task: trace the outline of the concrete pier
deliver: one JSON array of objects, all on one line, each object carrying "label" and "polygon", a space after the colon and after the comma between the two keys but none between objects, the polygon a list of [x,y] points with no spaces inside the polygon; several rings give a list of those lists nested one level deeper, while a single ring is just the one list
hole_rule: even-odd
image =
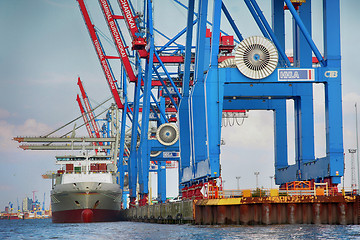
[{"label": "concrete pier", "polygon": [[192,223],[201,225],[224,224],[249,225],[293,224],[359,224],[359,206],[359,196],[280,196],[276,197],[248,197],[213,199],[205,199],[194,201],[189,200],[185,201],[152,205],[128,209],[123,212],[125,220],[161,223]]},{"label": "concrete pier", "polygon": [[194,201],[189,200],[183,201],[166,203],[150,205],[139,207],[127,209],[123,211],[123,216],[124,220],[133,221],[147,222],[158,223],[194,223],[194,219],[195,219],[194,215],[195,205]]}]

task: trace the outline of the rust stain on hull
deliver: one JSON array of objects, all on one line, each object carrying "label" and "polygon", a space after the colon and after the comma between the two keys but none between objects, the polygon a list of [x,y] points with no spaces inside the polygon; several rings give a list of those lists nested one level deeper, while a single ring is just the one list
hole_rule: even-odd
[{"label": "rust stain on hull", "polygon": [[195,224],[231,224],[254,225],[262,224],[266,225],[275,224],[359,224],[359,197],[355,196],[285,196],[281,197],[256,197],[225,199],[210,199],[212,200],[203,199],[196,202],[195,209],[196,215],[195,220]]},{"label": "rust stain on hull", "polygon": [[160,223],[193,223],[201,225],[224,224],[249,225],[293,224],[360,224],[360,196],[280,196],[278,197],[251,197],[237,198],[215,199],[190,200],[173,203],[168,203],[145,206],[128,209],[123,211],[124,220]]}]

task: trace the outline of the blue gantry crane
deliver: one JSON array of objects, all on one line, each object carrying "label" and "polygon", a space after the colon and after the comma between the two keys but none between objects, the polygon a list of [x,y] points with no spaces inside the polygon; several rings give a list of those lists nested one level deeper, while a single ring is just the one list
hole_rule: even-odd
[{"label": "blue gantry crane", "polygon": [[[223,111],[234,112],[241,110],[272,110],[274,114],[275,183],[281,185],[294,181],[327,182],[331,187],[336,187],[344,173],[341,90],[341,65],[339,0],[323,0],[323,55],[312,38],[312,0],[271,0],[270,20],[266,19],[262,9],[256,0],[243,0],[260,31],[262,36],[249,36],[238,28],[224,0],[190,0],[184,4],[177,0],[172,1],[187,9],[187,27],[171,38],[156,29],[153,20],[153,4],[151,0],[145,0],[141,9],[134,9],[130,0],[98,0],[117,51],[112,55],[107,55],[101,41],[102,33],[90,19],[84,0],[77,0],[104,73],[117,106],[122,112],[121,119],[118,169],[123,187],[124,176],[128,174],[130,206],[136,205],[137,195],[139,205],[147,205],[149,190],[148,182],[151,162],[157,165],[158,181],[158,200],[166,201],[166,161],[179,161],[179,191],[184,198],[202,198],[200,190],[205,184],[216,186],[221,174],[220,163],[221,125]],[[313,84],[323,84],[325,97],[326,156],[316,157],[314,149]],[[295,125],[295,165],[288,165],[287,112],[286,101],[293,101]],[[235,38],[221,32],[222,13],[234,32]],[[292,15],[293,26],[291,34],[285,34],[285,11]],[[122,64],[120,78],[112,72],[113,59],[120,59]],[[163,46],[155,46],[155,31],[168,40]],[[178,38],[186,34],[185,45],[177,43]],[[290,36],[293,42],[292,47],[284,46]],[[212,7],[212,21],[209,22],[209,2]],[[293,56],[288,56],[284,50],[291,48]],[[119,21],[125,21],[126,29],[121,29]],[[124,35],[125,31],[129,34],[130,40]],[[133,93],[128,89],[132,85]]]},{"label": "blue gantry crane", "polygon": [[[219,45],[221,10],[227,15],[229,14],[223,1],[214,1],[212,32],[211,38],[206,37],[206,28],[208,1],[199,1],[199,15],[196,44],[195,79],[188,98],[190,109],[179,110],[180,118],[181,179],[183,183],[190,186],[196,181],[200,182],[219,177],[221,122],[221,110],[252,109],[274,111],[275,151],[275,173],[276,183],[280,185],[293,181],[301,180],[324,181],[335,187],[340,182],[340,178],[343,174],[343,154],[340,47],[339,1],[326,0],[323,5],[324,58],[311,38],[311,1],[272,1],[272,28],[255,0],[244,1],[254,19],[258,25],[263,35],[243,39],[235,51],[234,62],[237,68],[229,67],[219,68]],[[314,152],[313,83],[320,83],[324,85],[326,121],[326,157],[316,158]],[[288,99],[294,100],[296,165],[289,165],[287,157],[287,140],[286,103]],[[284,11],[289,11],[294,19],[293,40],[294,57],[293,64],[285,53],[285,32]],[[189,11],[188,26],[191,25],[194,6],[193,1],[189,1]],[[239,36],[239,31],[229,16],[234,31]],[[313,64],[312,52],[315,56],[317,64]],[[191,150],[187,151],[186,141],[190,144]],[[184,124],[181,119],[190,119]],[[207,106],[199,110],[198,105]],[[199,124],[206,121],[207,125]],[[185,66],[185,70],[190,66]]]}]

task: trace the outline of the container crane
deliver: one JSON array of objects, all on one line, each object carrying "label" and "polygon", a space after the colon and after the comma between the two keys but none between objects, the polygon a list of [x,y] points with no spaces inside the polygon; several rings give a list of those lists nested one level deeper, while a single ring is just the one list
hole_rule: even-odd
[{"label": "container crane", "polygon": [[[120,31],[115,19],[126,19],[126,24],[133,42],[133,50],[137,50],[141,58],[149,56],[145,70],[146,73],[153,69],[158,78],[158,81],[151,81],[150,89],[153,86],[163,86],[169,100],[174,105],[174,109],[177,110],[177,102],[173,99],[165,82],[166,79],[162,79],[155,66],[153,66],[152,59],[157,59],[157,61],[163,69],[167,76],[168,80],[172,86],[178,98],[182,98],[179,93],[167,70],[165,68],[160,56],[154,51],[153,51],[150,56],[144,48],[146,44],[145,39],[141,36],[140,32],[130,8],[129,2],[125,0],[118,1],[123,16],[119,16],[113,15],[109,0],[99,0],[99,3],[116,47],[121,59],[127,59],[127,56],[122,56],[124,49],[124,45],[121,39]],[[152,74],[145,74],[144,79],[141,73],[139,65],[137,68],[139,73],[137,85],[135,91],[140,91],[141,86],[144,86],[143,93],[144,91],[144,96],[148,95],[149,90],[145,88],[146,80],[152,77]],[[146,108],[151,108],[153,113],[157,116],[156,112],[160,111],[161,114],[166,122],[164,110],[160,108],[154,96],[150,94],[152,98],[157,106],[157,109],[151,105]],[[126,75],[128,76],[131,83],[133,76],[132,68],[125,65],[127,61],[122,61]],[[133,166],[136,159],[134,153],[130,155],[129,167],[131,173],[135,170],[130,166]],[[133,111],[133,129],[137,131],[137,121],[135,116],[138,115],[139,110]],[[134,97],[134,104],[140,101],[139,97]],[[146,202],[147,195],[143,194],[144,197],[141,203]],[[140,146],[144,144],[143,142],[148,140],[141,140]],[[133,180],[130,180],[130,185],[132,185]],[[140,175],[140,181],[142,181],[142,175]],[[148,162],[144,158],[143,162]],[[129,197],[133,201],[134,197]],[[159,121],[163,123],[160,117]],[[134,94],[135,96],[139,96],[138,94]],[[142,101],[147,102],[147,99]],[[145,102],[144,105],[148,105]],[[148,167],[144,167],[146,170]]]},{"label": "container crane", "polygon": [[[311,0],[273,0],[271,14],[273,23],[271,28],[256,0],[243,0],[264,37],[257,36],[243,39],[222,0],[213,0],[212,24],[208,20],[209,0],[197,0],[199,14],[194,13],[196,0],[188,0],[188,12],[186,45],[184,58],[182,49],[173,51],[182,56],[160,55],[164,49],[171,45],[171,41],[159,49],[155,47],[154,42],[152,11],[152,0],[144,0],[146,39],[142,35],[128,0],[117,0],[123,16],[113,15],[109,0],[98,0],[104,15],[116,46],[119,57],[106,56],[85,7],[84,0],[77,0],[102,67],[118,107],[124,109],[121,124],[121,137],[114,140],[120,146],[119,173],[124,174],[126,168],[123,160],[125,143],[125,131],[127,112],[132,112],[132,128],[130,152],[127,162],[129,181],[130,207],[135,205],[137,195],[139,205],[146,205],[149,191],[149,161],[164,161],[157,167],[162,168],[165,158],[163,154],[160,160],[151,155],[151,151],[177,151],[180,144],[179,180],[183,199],[200,199],[206,197],[201,188],[215,189],[221,179],[220,157],[221,135],[221,121],[223,113],[247,110],[274,110],[275,174],[276,184],[281,185],[296,181],[308,181],[314,183],[326,183],[335,187],[339,184],[344,172],[342,122],[341,88],[340,19],[339,0],[327,0],[323,2],[324,59],[311,38]],[[158,117],[157,112],[162,110],[157,104],[169,107],[167,112],[178,112],[181,140],[176,146],[167,147],[149,138],[149,121],[157,121],[159,130],[166,116]],[[315,158],[314,147],[313,84],[324,84],[325,103],[326,157]],[[294,101],[295,125],[295,164],[288,165],[286,100]],[[117,21],[124,18],[132,40],[132,49],[138,51],[139,55],[148,61],[136,61],[139,74],[135,77]],[[293,35],[293,48],[294,56],[291,60],[285,53],[285,38],[284,3],[291,14],[294,22]],[[109,58],[121,60],[125,74],[122,76],[124,104],[121,102],[108,61]],[[221,37],[221,10],[225,14],[237,37],[241,42],[233,56],[227,55],[232,52],[234,39],[230,36]],[[163,62],[183,64],[184,71],[179,69],[178,84],[175,85],[165,67]],[[128,107],[125,77],[136,83],[133,104]],[[157,100],[153,95],[154,83],[157,79],[164,88]],[[198,23],[197,30],[193,37],[192,31],[194,22]],[[196,36],[195,59],[192,43]],[[116,132],[119,133],[118,116],[116,116]],[[174,93],[169,93],[168,82],[172,85]],[[263,64],[262,55],[271,60]],[[140,111],[142,115],[141,127],[138,120]],[[182,86],[181,94],[176,90]],[[171,96],[177,96],[177,103]],[[194,61],[194,70],[190,67]],[[136,192],[139,185],[139,196]],[[199,16],[194,21],[194,15]],[[312,51],[317,58],[312,57]],[[165,131],[165,137],[170,133]],[[163,72],[157,71],[161,67]]]},{"label": "container crane", "polygon": [[43,204],[42,209],[44,212],[45,210],[45,197],[46,193],[44,191],[44,197],[43,202],[42,206]]},{"label": "container crane", "polygon": [[13,204],[14,203],[10,202],[9,203],[10,212],[12,213],[13,209]]},{"label": "container crane", "polygon": [[32,205],[32,209],[33,211],[36,207],[35,194],[36,191],[37,193],[37,190],[33,190],[32,192],[33,194]]}]

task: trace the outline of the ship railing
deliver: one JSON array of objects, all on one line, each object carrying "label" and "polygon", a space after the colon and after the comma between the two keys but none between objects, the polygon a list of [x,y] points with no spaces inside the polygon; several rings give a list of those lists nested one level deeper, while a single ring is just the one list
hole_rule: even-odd
[{"label": "ship railing", "polygon": [[89,173],[87,174],[98,173],[114,173],[116,172],[112,170],[108,170],[109,169],[105,170],[89,170],[91,171],[83,170],[58,170],[57,174],[84,174]]},{"label": "ship railing", "polygon": [[243,194],[242,190],[223,190],[223,197],[226,198],[242,197],[243,195]]},{"label": "ship railing", "polygon": [[[311,189],[304,189],[306,190],[300,189],[296,189],[294,190],[279,190],[279,196],[305,196],[309,195],[312,196],[316,195],[315,192],[315,190]],[[325,191],[324,194],[327,195],[328,195],[328,191]]]},{"label": "ship railing", "polygon": [[255,189],[236,189],[213,191],[208,191],[205,197],[209,199],[222,198],[227,198],[250,197],[266,197],[289,196],[335,196],[333,195],[341,196],[339,195],[348,196],[353,196],[358,194],[355,189],[346,188],[342,189],[334,188],[330,188],[300,189],[273,189],[257,188]]}]

